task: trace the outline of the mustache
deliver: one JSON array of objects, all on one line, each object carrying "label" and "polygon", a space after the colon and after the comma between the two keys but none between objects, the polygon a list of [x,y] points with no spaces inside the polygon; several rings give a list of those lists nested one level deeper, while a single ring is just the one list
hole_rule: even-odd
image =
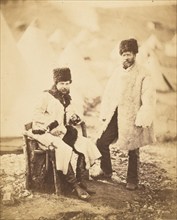
[{"label": "mustache", "polygon": [[61,87],[60,91],[65,93],[69,93],[70,91],[70,89],[62,88]]},{"label": "mustache", "polygon": [[127,59],[122,62],[126,62],[130,63],[131,61]]},{"label": "mustache", "polygon": [[128,60],[128,59],[122,62],[125,64],[133,64],[134,62],[134,60]]}]

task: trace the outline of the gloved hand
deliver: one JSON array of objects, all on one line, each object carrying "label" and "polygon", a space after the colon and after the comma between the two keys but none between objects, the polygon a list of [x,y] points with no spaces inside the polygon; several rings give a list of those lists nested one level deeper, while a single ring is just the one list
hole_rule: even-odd
[{"label": "gloved hand", "polygon": [[51,131],[59,125],[58,121],[55,120],[54,122],[50,123],[47,127],[47,131],[50,132]]},{"label": "gloved hand", "polygon": [[55,119],[55,121],[49,124],[45,130],[45,128],[33,129],[32,132],[33,134],[37,134],[41,135],[45,133],[46,132],[50,132],[51,131],[59,125],[59,124]]},{"label": "gloved hand", "polygon": [[153,121],[153,115],[149,115],[148,112],[148,108],[147,110],[144,108],[142,108],[138,111],[137,116],[135,120],[135,125],[140,127],[147,128],[145,127],[150,127]]},{"label": "gloved hand", "polygon": [[74,126],[80,123],[81,122],[81,118],[76,114],[73,114],[70,119],[69,122],[70,125],[74,125]]},{"label": "gloved hand", "polygon": [[45,130],[39,129],[36,129],[32,130],[33,135],[34,134],[38,134],[41,135],[45,133],[47,131]]}]

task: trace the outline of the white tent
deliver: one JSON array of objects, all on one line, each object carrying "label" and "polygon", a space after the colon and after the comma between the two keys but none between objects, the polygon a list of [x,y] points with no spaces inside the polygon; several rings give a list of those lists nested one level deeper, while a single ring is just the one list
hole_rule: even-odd
[{"label": "white tent", "polygon": [[1,136],[21,136],[22,132],[25,114],[24,111],[24,103],[21,103],[21,106],[18,107],[19,101],[24,94],[25,89],[28,83],[27,77],[28,75],[28,70],[25,65],[24,61],[16,45],[16,43],[6,22],[2,14],[1,16],[1,73]]},{"label": "white tent", "polygon": [[151,34],[147,39],[144,43],[143,41],[143,45],[144,45],[149,49],[155,50],[156,49],[162,49],[163,48],[162,44],[156,36],[157,35]]},{"label": "white tent", "polygon": [[172,37],[171,41],[167,42],[165,45],[165,54],[168,56],[172,57],[176,57],[177,55],[176,48],[177,50],[177,35],[175,34],[173,38]]},{"label": "white tent", "polygon": [[152,75],[154,85],[157,91],[165,92],[170,90],[170,89],[167,83],[164,78],[166,77],[162,74],[160,63],[155,53],[155,49],[161,49],[162,51],[162,45],[160,41],[158,40],[156,36],[152,34],[148,39],[144,42],[143,43],[139,49],[139,52],[137,56],[137,60],[138,62],[146,67]]},{"label": "white tent", "polygon": [[[148,55],[148,56],[145,62],[143,63],[142,63],[147,69],[151,73],[154,85],[157,91],[166,92],[170,90],[168,85],[167,84],[164,79],[165,75],[164,77],[161,71],[161,68],[158,60],[152,50],[151,53],[147,53]],[[141,52],[140,50],[140,54],[141,56]]]},{"label": "white tent", "polygon": [[60,55],[59,54],[64,47],[65,47],[66,43],[67,40],[65,35],[63,31],[64,30],[56,29],[49,37],[48,42],[49,40],[49,43],[56,54],[56,55]]},{"label": "white tent", "polygon": [[101,95],[101,91],[102,91],[100,84],[96,79],[90,72],[88,64],[85,62],[76,46],[75,46],[74,42],[70,42],[64,50],[62,54],[60,56],[58,62],[59,66],[67,66],[71,68],[73,79],[73,83],[74,85],[87,101],[92,103],[93,100]]},{"label": "white tent", "polygon": [[52,86],[52,70],[55,65],[55,55],[52,49],[49,44],[44,32],[37,27],[37,21],[34,21],[27,29],[24,33],[20,39],[18,43],[18,47],[20,51],[22,54],[27,66],[29,67],[30,71],[30,82],[34,81],[33,82],[33,90],[37,91],[44,90]]}]

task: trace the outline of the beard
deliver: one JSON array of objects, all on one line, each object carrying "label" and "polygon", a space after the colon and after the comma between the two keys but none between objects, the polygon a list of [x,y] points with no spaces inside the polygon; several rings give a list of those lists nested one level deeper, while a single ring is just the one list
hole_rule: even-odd
[{"label": "beard", "polygon": [[125,60],[123,63],[123,68],[126,69],[133,65],[135,61],[136,60],[133,59],[129,60]]},{"label": "beard", "polygon": [[70,93],[70,90],[65,88],[62,88],[58,91],[60,92],[64,95],[66,95]]}]

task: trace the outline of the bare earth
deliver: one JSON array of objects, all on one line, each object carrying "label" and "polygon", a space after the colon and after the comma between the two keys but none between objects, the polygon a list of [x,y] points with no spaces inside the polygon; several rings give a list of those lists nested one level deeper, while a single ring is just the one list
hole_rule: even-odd
[{"label": "bare earth", "polygon": [[[58,196],[51,194],[32,193],[26,196],[16,197],[14,205],[9,206],[1,204],[1,219],[8,220],[12,220],[17,219],[21,220],[44,219],[48,220],[67,219],[132,219],[176,219],[176,159],[176,142],[168,142],[166,143],[160,143],[154,146],[145,147],[141,152],[140,179],[140,185],[138,190],[132,192],[125,189],[125,182],[127,162],[127,156],[125,153],[118,150],[113,146],[111,147],[113,167],[115,171],[114,176],[115,181],[113,184],[101,182],[90,181],[90,186],[96,191],[96,195],[93,195],[88,202],[78,200],[74,193],[72,195]],[[1,193],[6,181],[6,186],[12,184],[11,180],[18,181],[21,179],[23,181],[24,171],[21,175],[13,174],[7,175],[6,172],[2,172],[3,165],[1,167]],[[11,163],[17,164],[11,158]],[[13,155],[8,155],[12,158]],[[24,155],[21,155],[15,157],[19,157]],[[22,188],[21,191],[23,193]]]}]

